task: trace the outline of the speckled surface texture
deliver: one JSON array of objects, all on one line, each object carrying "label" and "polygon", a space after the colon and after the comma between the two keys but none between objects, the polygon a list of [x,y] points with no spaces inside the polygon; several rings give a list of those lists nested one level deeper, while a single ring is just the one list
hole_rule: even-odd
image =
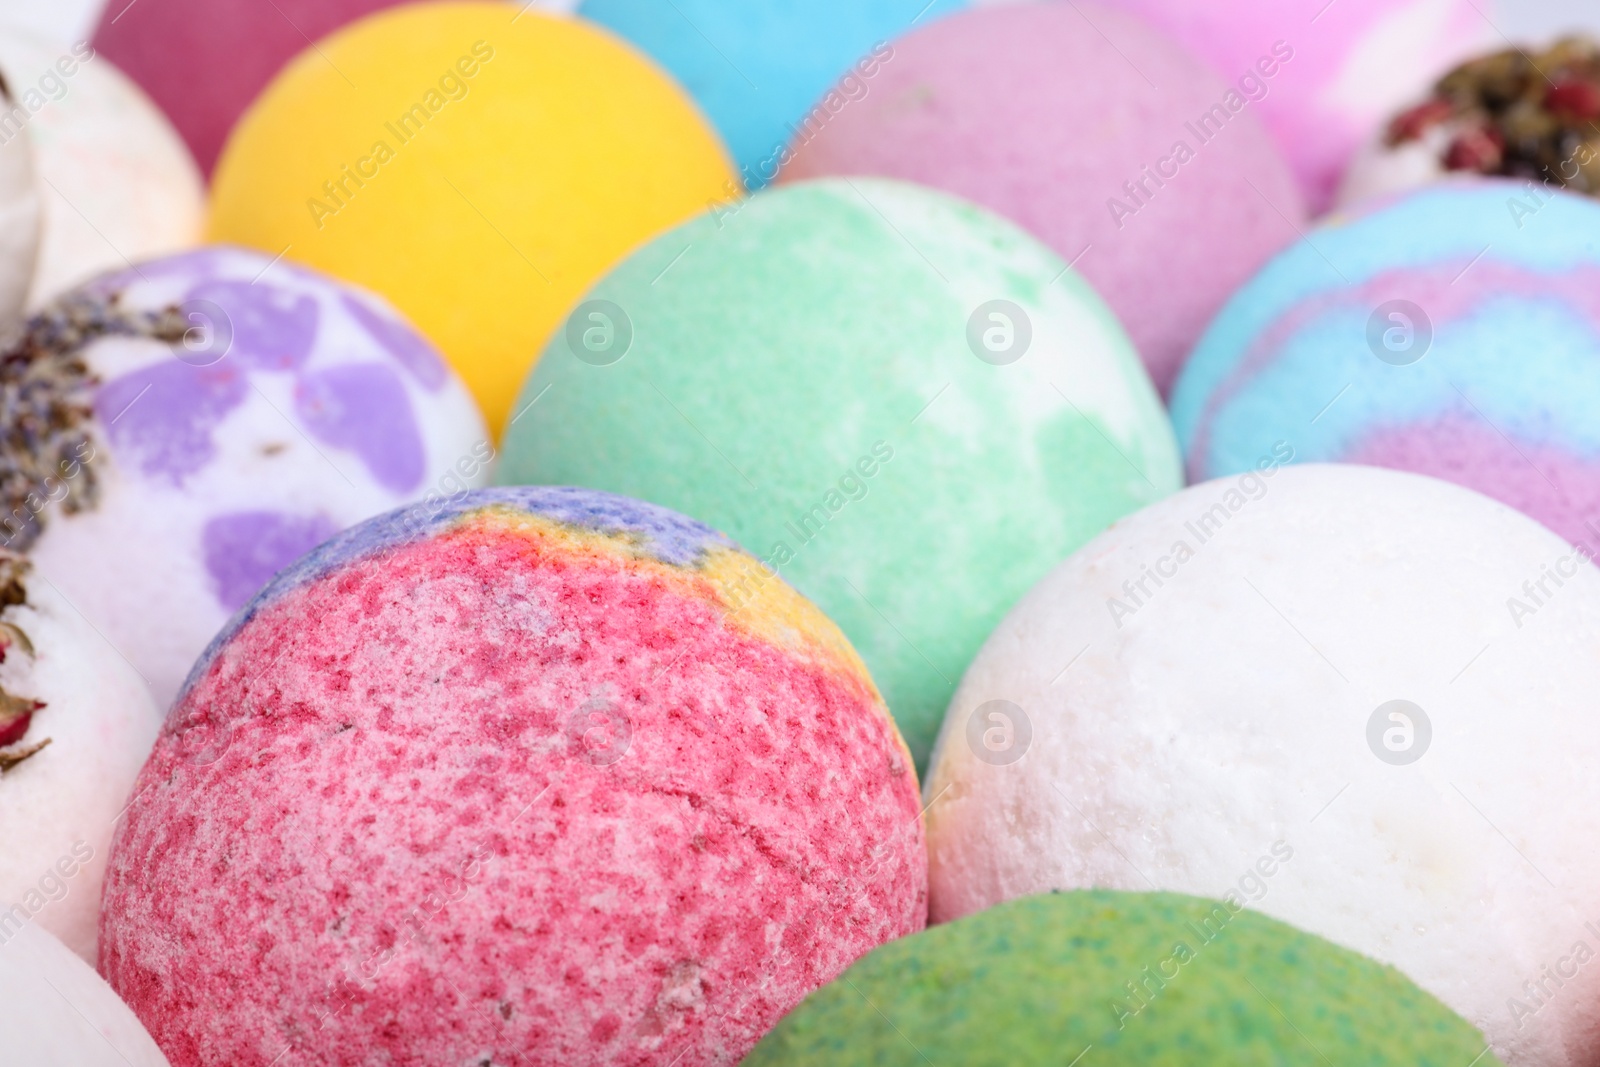
[{"label": "speckled surface texture", "polygon": [[832,623],[717,533],[650,505],[556,488],[474,493],[436,514],[399,513],[344,535],[278,579],[218,642],[172,713],[114,847],[100,968],[163,1045],[174,1065],[732,1064],[792,1005],[878,943],[922,928],[927,900],[917,782],[910,759],[862,665]]},{"label": "speckled surface texture", "polygon": [[744,1063],[752,1067],[960,1064],[964,1067],[1053,1067],[1078,1063],[1138,1067],[1324,1067],[1328,1064],[1452,1067],[1498,1064],[1475,1031],[1394,970],[1251,911],[1181,895],[1085,891],[1024,898],[878,949],[787,1017]]}]

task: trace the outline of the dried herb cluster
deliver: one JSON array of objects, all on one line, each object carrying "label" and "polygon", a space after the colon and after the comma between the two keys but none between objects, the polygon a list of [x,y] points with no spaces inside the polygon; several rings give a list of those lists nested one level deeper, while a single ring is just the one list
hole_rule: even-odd
[{"label": "dried herb cluster", "polygon": [[1431,99],[1399,115],[1388,128],[1387,141],[1390,147],[1421,140],[1440,128],[1446,132],[1440,163],[1447,170],[1533,179],[1591,195],[1600,195],[1600,42],[1576,36],[1562,39],[1545,51],[1530,54],[1514,48],[1469,62],[1448,73],[1436,85]]},{"label": "dried herb cluster", "polygon": [[93,415],[93,391],[97,383],[84,358],[85,349],[96,340],[109,336],[144,337],[170,344],[181,343],[188,325],[176,306],[154,312],[124,310],[115,294],[105,300],[79,292],[63,298],[29,320],[21,335],[0,353],[0,533],[8,547],[25,550],[38,538],[46,501],[55,500],[69,515],[96,505],[99,486],[95,471],[81,460],[93,454],[89,428]]}]

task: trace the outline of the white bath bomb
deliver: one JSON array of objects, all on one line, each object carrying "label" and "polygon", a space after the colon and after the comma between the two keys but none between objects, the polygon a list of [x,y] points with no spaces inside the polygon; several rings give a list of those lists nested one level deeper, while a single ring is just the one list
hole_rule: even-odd
[{"label": "white bath bomb", "polygon": [[89,961],[94,959],[101,885],[112,833],[161,725],[161,717],[140,677],[49,582],[9,552],[0,557],[0,641],[4,641],[4,662],[0,664],[0,858],[0,939],[31,918]]},{"label": "white bath bomb", "polygon": [[31,139],[25,124],[18,122],[14,115],[20,106],[0,68],[0,332],[12,326],[23,310],[34,274],[42,227],[42,214]]},{"label": "white bath bomb", "polygon": [[1600,572],[1553,533],[1501,504],[1447,483],[1371,467],[1280,466],[1294,451],[1283,443],[1250,474],[1198,485],[1124,519],[1059,566],[1012,610],[971,665],[952,702],[926,784],[932,920],[944,922],[1016,896],[1066,888],[1159,889],[1230,899],[1394,965],[1482,1030],[1506,1063],[1525,1067],[1600,1064],[1600,858],[1600,806],[1592,802],[1600,749]]},{"label": "white bath bomb", "polygon": [[[1574,34],[1538,46],[1504,41],[1491,52],[1472,58],[1444,74],[1432,87],[1386,121],[1350,165],[1338,198],[1342,207],[1390,196],[1461,174],[1511,178],[1520,181],[1534,197],[1529,213],[1543,201],[1540,194],[1561,189],[1600,198],[1600,159],[1596,122],[1600,117],[1600,38]],[[1514,199],[1508,203],[1509,219],[1521,229]]]},{"label": "white bath bomb", "polygon": [[350,524],[433,494],[437,499],[486,482],[494,452],[474,401],[431,346],[376,297],[302,268],[237,248],[207,247],[108,275],[70,292],[31,319],[26,335],[0,362],[0,394],[16,405],[12,424],[31,428],[0,439],[0,544],[22,549],[143,675],[165,708],[209,639],[276,571]]},{"label": "white bath bomb", "polygon": [[9,28],[0,32],[0,63],[15,99],[7,115],[0,116],[0,138],[20,125],[32,141],[43,216],[42,237],[28,303],[35,307],[69,287],[102,272],[190,247],[200,241],[204,220],[204,188],[200,173],[175,129],[143,92],[83,40],[71,46],[49,44]]},{"label": "white bath bomb", "polygon": [[1335,206],[1344,209],[1392,197],[1442,181],[1451,174],[1443,162],[1454,132],[1449,126],[1441,125],[1420,134],[1414,141],[1391,145],[1382,134],[1369,140],[1355,154],[1339,188]]},{"label": "white bath bomb", "polygon": [[12,924],[0,920],[0,1032],[3,1036],[5,1063],[19,1067],[168,1067],[168,1062],[133,1013],[94,970],[31,921]]}]

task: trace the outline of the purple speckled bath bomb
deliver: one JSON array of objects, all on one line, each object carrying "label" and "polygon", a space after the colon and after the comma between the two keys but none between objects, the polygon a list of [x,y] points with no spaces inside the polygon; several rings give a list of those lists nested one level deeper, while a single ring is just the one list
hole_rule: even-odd
[{"label": "purple speckled bath bomb", "polygon": [[1305,212],[1298,186],[1247,97],[1214,75],[1176,44],[1129,16],[1083,4],[1024,3],[960,12],[892,42],[870,75],[852,76],[812,111],[796,136],[780,180],[870,173],[914,181],[959,194],[1012,219],[1047,242],[1101,293],[1130,332],[1157,386],[1164,394],[1193,342],[1230,293],[1294,237]]}]

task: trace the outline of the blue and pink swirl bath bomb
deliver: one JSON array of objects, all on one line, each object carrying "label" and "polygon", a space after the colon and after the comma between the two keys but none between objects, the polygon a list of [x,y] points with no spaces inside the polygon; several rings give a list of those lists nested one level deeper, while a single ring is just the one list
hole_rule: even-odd
[{"label": "blue and pink swirl bath bomb", "polygon": [[1427,474],[1471,488],[1531,515],[1573,543],[1600,545],[1600,288],[1600,206],[1571,194],[1546,192],[1507,181],[1464,180],[1426,189],[1353,215],[1335,216],[1275,260],[1237,294],[1208,330],[1174,389],[1171,409],[1192,481],[1247,471],[1279,442],[1289,442],[1297,460],[1362,463]]}]

